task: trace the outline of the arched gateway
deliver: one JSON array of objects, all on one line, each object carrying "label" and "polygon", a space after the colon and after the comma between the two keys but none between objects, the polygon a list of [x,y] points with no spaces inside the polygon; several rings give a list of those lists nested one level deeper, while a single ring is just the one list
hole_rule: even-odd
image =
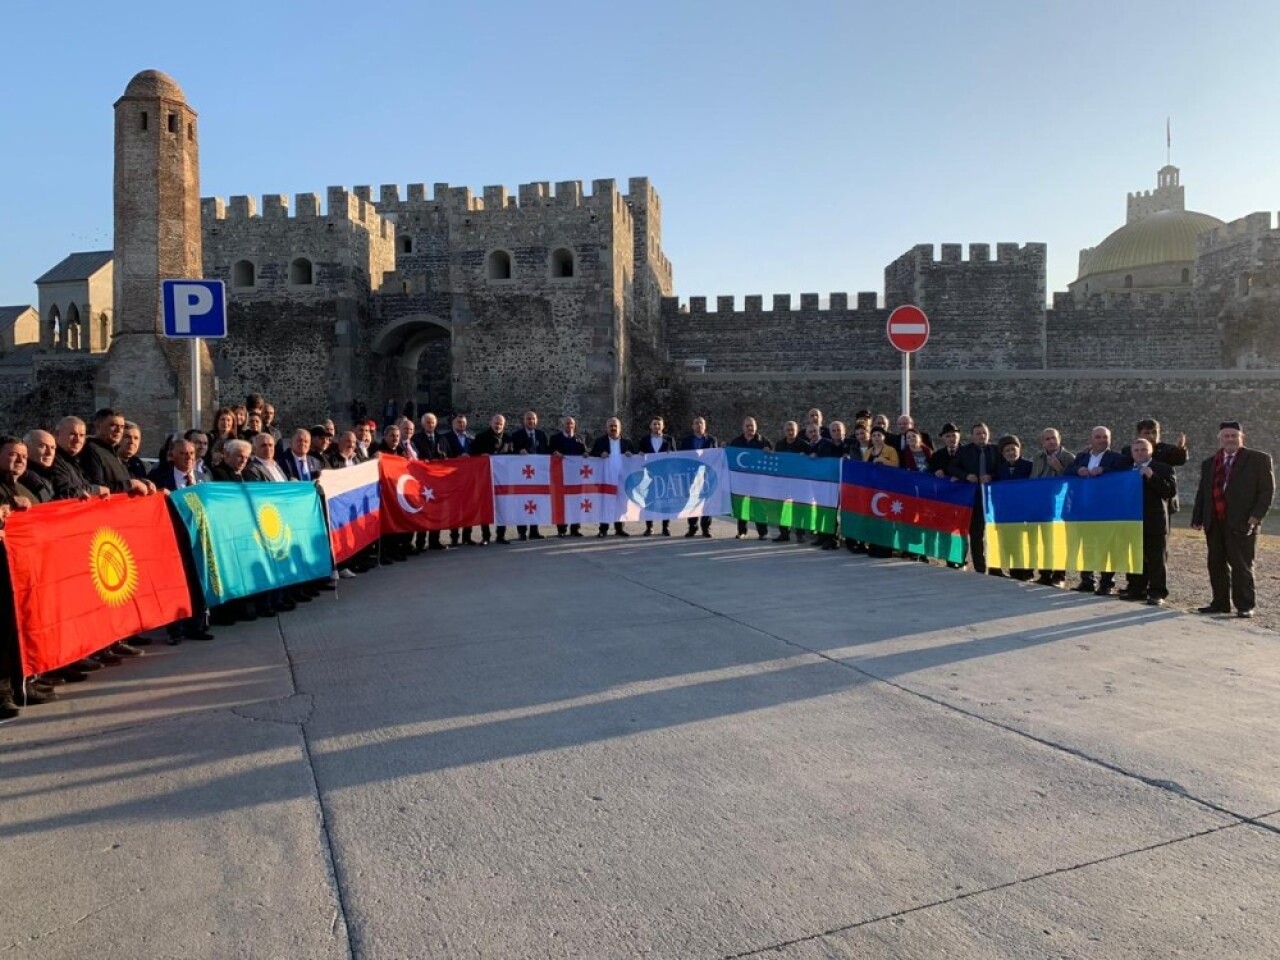
[{"label": "arched gateway", "polygon": [[451,322],[429,314],[419,314],[399,318],[387,324],[375,337],[371,345],[373,374],[385,385],[379,396],[393,396],[401,402],[412,399],[419,413],[430,410],[444,417],[453,408],[455,376],[453,352],[453,331]]}]

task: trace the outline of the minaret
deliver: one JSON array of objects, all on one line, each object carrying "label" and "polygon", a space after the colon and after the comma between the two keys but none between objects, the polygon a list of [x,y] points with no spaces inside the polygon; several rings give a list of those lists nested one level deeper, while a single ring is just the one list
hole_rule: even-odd
[{"label": "minaret", "polygon": [[[95,383],[98,404],[118,408],[142,425],[144,450],[157,449],[166,433],[191,426],[190,395],[190,345],[185,342],[171,342],[162,337],[160,281],[164,279],[199,278],[203,274],[196,116],[178,85],[164,73],[150,69],[136,74],[115,104],[114,236],[114,330],[108,354]],[[202,396],[212,397],[212,375],[207,349],[201,344]]]}]

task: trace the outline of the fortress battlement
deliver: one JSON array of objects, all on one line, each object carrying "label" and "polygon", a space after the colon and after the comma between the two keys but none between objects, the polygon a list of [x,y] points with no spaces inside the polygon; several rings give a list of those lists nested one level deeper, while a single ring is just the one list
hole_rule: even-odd
[{"label": "fortress battlement", "polygon": [[613,208],[618,213],[629,211],[628,204],[640,201],[655,207],[659,201],[647,178],[630,178],[628,195],[621,194],[614,179],[591,180],[591,193],[584,192],[582,180],[552,182],[544,181],[520,184],[514,194],[504,185],[485,186],[480,196],[472,193],[471,187],[434,183],[429,197],[425,183],[410,183],[402,196],[400,185],[393,184],[379,185],[377,201],[372,200],[372,187],[356,186],[352,192],[364,201],[374,203],[381,213],[406,212],[414,208],[432,208],[439,211],[481,213],[548,208],[586,208],[597,210]]},{"label": "fortress battlement", "polygon": [[263,194],[260,210],[256,197],[247,195],[234,195],[225,203],[221,197],[205,197],[200,200],[202,224],[210,227],[216,222],[272,221],[279,220],[306,221],[324,221],[343,220],[361,224],[385,238],[394,234],[394,225],[383,217],[367,199],[342,187],[330,186],[326,192],[326,209],[322,214],[319,194],[313,193],[296,193],[291,211],[288,194]]},{"label": "fortress battlement", "polygon": [[769,309],[765,310],[764,297],[760,295],[745,296],[742,311],[737,310],[735,295],[714,297],[714,309],[708,309],[708,298],[693,296],[683,305],[678,297],[662,297],[662,314],[669,318],[709,317],[716,318],[748,317],[767,315],[789,315],[835,316],[858,319],[860,315],[883,320],[883,311],[879,306],[879,295],[875,292],[858,292],[854,306],[850,308],[848,292],[833,292],[828,295],[828,305],[822,308],[819,293],[804,293],[800,295],[798,306],[794,306],[791,294],[772,294]]},{"label": "fortress battlement", "polygon": [[1076,312],[1094,314],[1104,310],[1117,309],[1124,311],[1163,311],[1186,306],[1192,296],[1191,289],[1178,290],[1143,291],[1139,290],[1109,290],[1082,295],[1077,295],[1067,291],[1054,291],[1051,310],[1064,313]]},{"label": "fortress battlement", "polygon": [[964,256],[964,245],[959,243],[942,243],[936,257],[934,244],[917,244],[894,262],[913,261],[917,264],[1039,264],[1045,261],[1047,254],[1047,244],[1030,242],[1025,244],[1011,243],[996,243],[996,257],[991,257],[991,245],[987,243],[971,243],[967,245],[968,257]]},{"label": "fortress battlement", "polygon": [[1280,231],[1271,213],[1266,211],[1252,213],[1201,234],[1196,239],[1197,254],[1210,251],[1218,246],[1242,239],[1253,239],[1272,234],[1280,235]]}]

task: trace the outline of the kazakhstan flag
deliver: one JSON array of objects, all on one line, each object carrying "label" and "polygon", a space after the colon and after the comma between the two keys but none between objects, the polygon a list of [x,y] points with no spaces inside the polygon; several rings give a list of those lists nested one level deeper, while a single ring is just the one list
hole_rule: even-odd
[{"label": "kazakhstan flag", "polygon": [[1025,569],[1141,573],[1143,566],[1142,528],[1143,506],[1142,477],[1132,470],[1087,477],[1046,478],[999,482],[984,485],[987,557],[989,565]]},{"label": "kazakhstan flag", "polygon": [[328,576],[333,568],[329,537],[317,488],[311,482],[208,482],[173,492],[172,501],[189,535],[197,571],[207,604],[211,606],[246,596]]}]

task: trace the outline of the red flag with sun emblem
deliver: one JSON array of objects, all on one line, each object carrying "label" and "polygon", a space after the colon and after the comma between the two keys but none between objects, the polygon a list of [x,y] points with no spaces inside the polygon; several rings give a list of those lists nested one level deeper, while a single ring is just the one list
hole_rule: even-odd
[{"label": "red flag with sun emblem", "polygon": [[178,542],[164,496],[127,497],[116,495],[105,501],[61,501],[10,514],[3,533],[12,584],[23,674],[27,676],[57,669],[129,636],[192,615],[192,602]]}]

